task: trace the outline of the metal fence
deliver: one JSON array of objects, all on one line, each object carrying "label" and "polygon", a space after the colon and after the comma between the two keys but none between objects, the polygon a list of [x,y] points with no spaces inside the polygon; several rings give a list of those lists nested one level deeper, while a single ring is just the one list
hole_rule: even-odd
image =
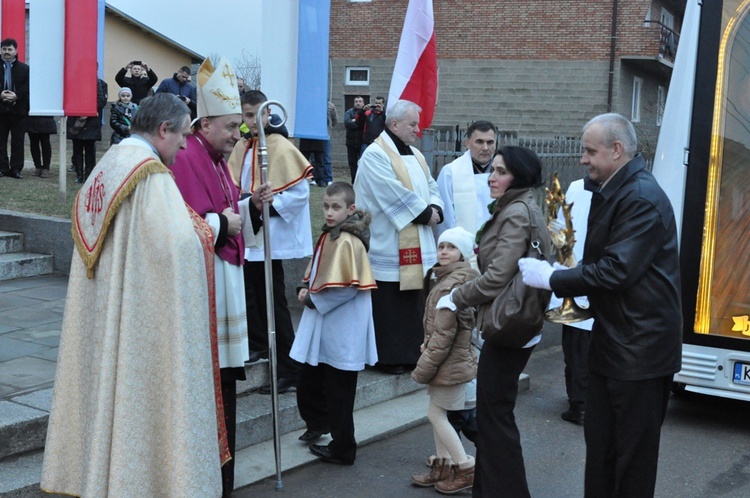
[{"label": "metal fence", "polygon": [[[582,150],[580,137],[519,137],[516,133],[508,132],[501,132],[498,136],[498,146],[515,145],[526,147],[534,151],[542,162],[544,178],[548,183],[554,171],[558,173],[562,187],[566,189],[571,182],[585,176],[586,172],[580,161]],[[421,150],[425,156],[431,168],[432,174],[436,178],[443,166],[451,162],[464,153],[463,140],[465,131],[457,126],[453,128],[425,130],[422,137]]]},{"label": "metal fence", "polygon": [[[553,173],[557,172],[563,190],[567,190],[570,183],[587,175],[585,167],[580,164],[583,149],[580,137],[542,137],[520,136],[513,132],[499,132],[497,143],[498,147],[506,145],[514,145],[526,147],[534,151],[542,162],[544,179],[549,184]],[[463,145],[465,130],[456,125],[452,128],[442,128],[424,130],[420,149],[425,156],[435,179],[444,165],[451,162],[465,152]],[[647,169],[651,169],[652,159],[646,157]]]}]

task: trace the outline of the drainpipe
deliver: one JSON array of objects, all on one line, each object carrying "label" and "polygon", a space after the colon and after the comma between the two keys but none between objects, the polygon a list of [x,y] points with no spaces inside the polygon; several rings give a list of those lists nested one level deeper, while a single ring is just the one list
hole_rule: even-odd
[{"label": "drainpipe", "polygon": [[617,22],[618,0],[613,0],[612,21],[611,31],[610,50],[609,72],[608,85],[607,108],[607,112],[611,112],[612,108],[614,77],[615,55],[616,51],[617,29]]}]

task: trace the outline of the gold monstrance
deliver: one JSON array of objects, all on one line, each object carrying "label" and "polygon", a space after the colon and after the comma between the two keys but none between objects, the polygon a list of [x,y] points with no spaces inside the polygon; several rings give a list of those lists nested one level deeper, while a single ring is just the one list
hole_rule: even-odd
[{"label": "gold monstrance", "polygon": [[[557,171],[552,176],[551,188],[546,188],[547,222],[552,242],[556,249],[556,256],[557,262],[569,268],[573,268],[577,265],[573,252],[573,248],[575,244],[575,230],[573,229],[571,211],[573,203],[566,203],[564,194],[561,187]],[[561,306],[548,310],[545,314],[545,319],[550,322],[566,324],[584,321],[592,316],[589,310],[580,307],[572,297],[565,297]],[[561,230],[551,228],[551,223],[556,220],[557,212],[561,207],[566,226]]]}]

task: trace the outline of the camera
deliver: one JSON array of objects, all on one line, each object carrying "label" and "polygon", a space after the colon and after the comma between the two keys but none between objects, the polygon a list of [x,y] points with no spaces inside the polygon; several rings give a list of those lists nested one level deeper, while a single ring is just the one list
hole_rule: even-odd
[{"label": "camera", "polygon": [[142,66],[143,65],[142,61],[138,60],[135,60],[130,63],[133,65],[138,65]]}]

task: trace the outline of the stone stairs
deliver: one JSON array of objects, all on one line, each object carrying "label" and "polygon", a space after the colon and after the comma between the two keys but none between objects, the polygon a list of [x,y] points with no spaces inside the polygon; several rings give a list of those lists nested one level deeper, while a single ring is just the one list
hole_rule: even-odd
[{"label": "stone stairs", "polygon": [[0,281],[49,274],[53,272],[53,256],[24,252],[23,234],[19,233],[3,231],[0,230]]},{"label": "stone stairs", "polygon": [[[39,490],[39,485],[48,417],[52,396],[52,388],[12,398],[7,401],[0,401],[0,444],[0,496],[10,498],[51,496]],[[268,381],[268,362],[263,360],[255,364],[246,366],[247,380],[238,383],[237,432],[236,444],[239,462],[244,458],[253,458],[247,453],[254,453],[272,438],[273,430],[271,396],[259,394],[256,389]],[[359,374],[355,407],[355,414],[406,395],[420,391],[424,387],[414,383],[408,374],[394,376],[367,369]],[[279,395],[279,426],[281,435],[288,435],[305,427],[296,407],[296,394],[291,392]],[[251,483],[243,476],[238,476],[238,486]],[[404,427],[414,422],[410,420],[404,420]],[[426,415],[426,409],[420,406],[420,410]],[[244,455],[240,456],[240,450],[244,450]],[[264,459],[274,459],[266,455]],[[393,430],[399,425],[394,423]]]}]

